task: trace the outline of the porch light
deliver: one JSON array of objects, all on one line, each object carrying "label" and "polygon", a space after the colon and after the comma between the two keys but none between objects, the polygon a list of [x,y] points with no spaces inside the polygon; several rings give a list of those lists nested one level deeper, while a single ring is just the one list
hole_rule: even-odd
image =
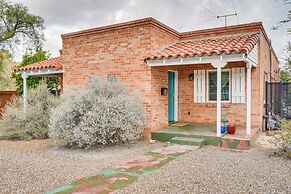
[{"label": "porch light", "polygon": [[168,89],[164,87],[162,87],[161,90],[161,95],[163,96],[167,95],[168,91]]},{"label": "porch light", "polygon": [[194,74],[190,74],[188,77],[189,82],[190,81],[193,81],[194,79]]}]

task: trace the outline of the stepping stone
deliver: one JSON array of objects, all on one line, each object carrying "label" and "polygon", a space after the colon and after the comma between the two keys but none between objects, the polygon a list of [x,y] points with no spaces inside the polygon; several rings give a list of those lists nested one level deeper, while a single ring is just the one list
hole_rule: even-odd
[{"label": "stepping stone", "polygon": [[171,126],[182,127],[189,125],[189,123],[178,122],[176,123],[171,124]]},{"label": "stepping stone", "polygon": [[155,150],[151,151],[151,153],[161,154],[166,156],[169,155],[183,154],[197,149],[198,147],[191,146],[187,145],[174,145],[170,146],[159,148]]},{"label": "stepping stone", "polygon": [[173,160],[180,156],[198,148],[197,146],[179,145],[176,144],[165,147],[159,148],[123,163],[121,163],[110,168],[106,168],[87,177],[71,182],[64,186],[53,190],[46,193],[46,194],[69,193],[78,193],[82,194],[99,193],[113,193],[126,186],[133,183],[138,179],[142,177],[146,176],[162,167],[166,165]]}]

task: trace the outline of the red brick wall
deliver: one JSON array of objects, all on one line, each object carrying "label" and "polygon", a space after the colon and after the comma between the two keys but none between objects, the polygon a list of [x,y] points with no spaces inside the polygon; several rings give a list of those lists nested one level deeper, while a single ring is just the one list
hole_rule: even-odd
[{"label": "red brick wall", "polygon": [[[144,59],[154,52],[179,40],[178,35],[170,32],[151,23],[147,23],[142,25],[129,26],[112,30],[107,30],[82,34],[75,34],[71,36],[63,36],[63,45],[62,54],[64,69],[63,83],[64,93],[68,92],[71,88],[84,88],[88,81],[88,77],[97,76],[104,78],[109,75],[117,76],[117,80],[130,86],[131,91],[136,90],[141,93],[142,99],[147,111],[147,124],[145,134],[148,138],[151,130],[155,130],[168,125],[168,101],[167,96],[161,96],[160,91],[162,87],[168,87],[168,70],[177,70],[179,79],[179,120],[183,120],[189,122],[216,123],[216,105],[212,103],[196,104],[193,101],[193,81],[188,81],[188,76],[194,69],[205,68],[213,68],[209,65],[204,66],[197,65],[166,67],[155,67],[151,68],[145,63]],[[256,127],[260,127],[262,123],[264,90],[263,83],[263,72],[268,65],[266,56],[266,52],[268,56],[268,48],[266,42],[261,34],[259,50],[259,63],[258,67],[252,70],[252,125]],[[222,114],[226,114],[230,122],[240,125],[245,125],[246,117],[246,104],[235,104],[225,103],[222,107]],[[195,35],[181,36],[180,39],[190,39],[204,37]],[[228,35],[229,32],[220,31],[219,33],[212,33],[206,36]],[[259,27],[249,28],[245,32],[259,32]],[[245,64],[237,64],[229,64],[229,67],[234,66],[245,66]],[[241,33],[244,31],[240,30],[234,33]],[[274,64],[274,70],[277,64]]]},{"label": "red brick wall", "polygon": [[[178,110],[179,114],[179,120],[182,121],[197,123],[216,123],[216,103],[204,103],[202,104],[193,102],[194,88],[194,81],[188,81],[188,75],[192,73],[194,69],[207,69],[214,68],[210,65],[189,65],[187,66],[157,67],[153,67],[151,71],[152,73],[152,96],[157,95],[153,101],[156,110],[153,110],[153,117],[157,127],[158,128],[168,124],[168,105],[167,96],[159,96],[161,87],[167,87],[168,85],[167,75],[168,70],[174,70],[178,71],[179,83],[179,106]],[[263,128],[264,102],[264,75],[263,71],[269,72],[269,47],[264,36],[261,32],[259,43],[259,63],[257,67],[252,69],[252,92],[251,97],[252,101],[251,105],[252,111],[251,110],[252,120],[252,127],[259,128]],[[242,104],[222,103],[222,114],[227,116],[229,122],[238,125],[246,126],[246,103]],[[272,71],[277,70],[278,66],[278,62],[275,57],[275,53],[272,53]],[[230,63],[224,68],[239,67],[246,67],[245,63]],[[249,29],[245,32],[259,32],[258,28],[253,29]],[[226,33],[220,32],[220,34],[211,33],[211,36],[226,35]],[[279,79],[278,74],[272,72],[275,81]],[[231,33],[241,33],[244,31],[235,31]],[[202,37],[193,36],[192,39]],[[245,89],[245,98],[246,96],[246,87]],[[245,79],[245,87],[247,85]],[[191,115],[187,115],[189,111]]]},{"label": "red brick wall", "polygon": [[10,102],[9,101],[13,98],[12,97],[18,94],[17,93],[16,91],[0,91],[0,116],[1,118],[1,113],[6,104]]},{"label": "red brick wall", "polygon": [[152,130],[156,130],[157,129],[168,125],[168,96],[166,95],[162,96],[161,93],[161,88],[163,87],[168,88],[168,70],[177,70],[178,68],[174,66],[172,67],[153,67],[151,68],[152,80],[152,100],[153,106],[154,108],[152,113],[153,117],[153,121],[152,121],[155,126],[153,126]]},{"label": "red brick wall", "polygon": [[[168,74],[167,71],[160,70],[159,68],[151,68],[151,95],[152,107],[151,112],[152,116],[151,125],[151,130],[155,130],[168,125],[168,107],[167,105],[168,101],[167,96],[161,96],[161,87],[169,87],[167,86],[168,80],[167,79]],[[174,42],[178,41],[178,38],[172,35],[168,34],[155,27],[151,28],[151,33],[152,47],[154,51],[158,50],[173,43]],[[165,69],[169,69],[166,66]]]},{"label": "red brick wall", "polygon": [[[104,79],[109,75],[113,75],[117,77],[117,80],[130,86],[131,90],[136,89],[140,92],[144,103],[148,112],[148,121],[152,120],[151,119],[150,114],[151,103],[150,100],[151,98],[150,69],[143,60],[152,52],[150,34],[150,28],[147,26],[142,28],[138,27],[124,29],[93,34],[71,38],[63,38],[63,51],[64,77],[63,81],[64,89],[64,93],[68,92],[70,88],[83,88],[87,83],[89,78],[93,76],[97,76]],[[146,129],[151,127],[149,121]]]},{"label": "red brick wall", "polygon": [[[157,109],[152,111],[158,112],[158,117],[154,118],[154,122],[156,122],[159,126],[168,125],[168,100],[167,96],[161,96],[160,91],[161,87],[168,87],[168,70],[174,70],[178,72],[178,113],[179,120],[182,121],[194,123],[216,123],[216,103],[194,103],[194,81],[189,81],[188,78],[189,74],[193,73],[194,70],[203,69],[205,70],[214,69],[210,64],[205,64],[201,65],[188,65],[184,66],[162,67],[152,67],[152,95],[156,95],[159,94],[155,101],[155,106]],[[222,115],[226,115],[226,116],[230,123],[238,125],[246,125],[246,103],[242,104],[222,103]],[[234,67],[245,67],[245,65],[242,61],[242,63],[229,63],[224,69],[230,69]],[[256,85],[255,79],[256,71],[255,68],[252,73],[254,76],[252,86]],[[252,94],[253,92],[252,98],[255,98],[256,88],[252,87],[253,89]],[[258,112],[254,107],[253,112],[254,114]],[[253,127],[258,127],[254,121],[253,123]],[[256,100],[252,103],[255,104]],[[190,112],[190,115],[187,113]],[[246,88],[246,82],[245,85]]]},{"label": "red brick wall", "polygon": [[279,75],[278,71],[279,63],[277,60],[274,52],[271,53],[272,63],[272,80],[270,80],[270,50],[269,46],[268,41],[265,36],[260,36],[259,43],[259,50],[258,48],[259,54],[259,64],[258,68],[260,72],[259,75],[259,80],[260,80],[256,87],[260,88],[260,94],[256,99],[260,110],[260,114],[254,119],[258,119],[260,123],[260,127],[263,128],[264,124],[263,116],[265,113],[265,81],[280,81]]},{"label": "red brick wall", "polygon": [[130,86],[130,90],[132,91],[136,90],[140,92],[147,110],[147,115],[148,123],[144,134],[148,137],[151,129],[156,128],[156,124],[152,117],[152,112],[156,115],[158,114],[152,103],[156,97],[151,95],[151,73],[150,68],[143,60],[155,50],[176,40],[174,36],[162,31],[151,25],[146,25],[144,26],[138,26],[130,28],[104,32],[82,36],[78,36],[71,38],[63,38],[63,46],[62,53],[64,68],[63,85],[64,89],[64,93],[68,92],[71,88],[83,88],[87,83],[89,77],[96,76],[102,78],[106,78],[107,75],[113,75],[117,77],[117,80]]}]

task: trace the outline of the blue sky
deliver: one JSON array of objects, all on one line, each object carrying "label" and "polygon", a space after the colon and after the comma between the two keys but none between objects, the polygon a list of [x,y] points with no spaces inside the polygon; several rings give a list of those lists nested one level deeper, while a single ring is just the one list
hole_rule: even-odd
[{"label": "blue sky", "polygon": [[45,34],[46,40],[44,48],[50,51],[53,56],[59,56],[58,50],[62,48],[60,35],[64,33],[75,31],[88,28],[111,24],[146,17],[153,17],[166,24],[178,31],[185,31],[224,26],[224,19],[217,19],[215,16],[237,12],[239,17],[228,17],[228,25],[239,24],[258,21],[262,21],[268,36],[272,41],[272,44],[280,60],[283,61],[285,48],[287,43],[291,37],[287,32],[287,28],[291,28],[291,22],[282,26],[277,30],[270,29],[278,22],[286,18],[291,5],[285,4],[284,0],[189,0],[47,0],[43,1],[35,0],[13,0],[13,2],[20,2],[27,6],[32,13],[42,16],[45,20]]}]

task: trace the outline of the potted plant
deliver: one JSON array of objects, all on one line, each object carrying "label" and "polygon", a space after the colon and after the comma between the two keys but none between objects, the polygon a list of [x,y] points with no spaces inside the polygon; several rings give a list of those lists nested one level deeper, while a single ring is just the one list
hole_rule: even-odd
[{"label": "potted plant", "polygon": [[236,130],[236,126],[234,125],[229,124],[228,126],[227,124],[227,133],[230,134],[235,134]]}]

